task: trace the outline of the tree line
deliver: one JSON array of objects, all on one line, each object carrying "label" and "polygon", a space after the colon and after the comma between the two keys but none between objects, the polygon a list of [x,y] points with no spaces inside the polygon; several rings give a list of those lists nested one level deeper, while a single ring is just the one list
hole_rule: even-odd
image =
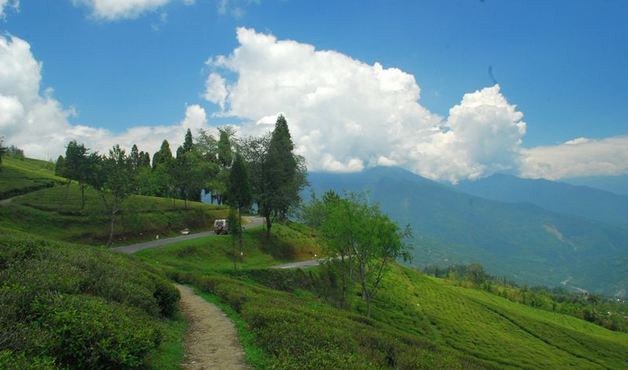
[{"label": "tree line", "polygon": [[124,200],[133,194],[165,197],[183,200],[187,209],[187,201],[199,201],[201,189],[209,190],[217,204],[228,204],[237,216],[236,233],[241,235],[241,215],[253,206],[265,220],[267,237],[270,237],[273,222],[287,218],[290,210],[300,202],[299,192],[306,186],[307,170],[304,158],[294,153],[294,146],[285,117],[279,115],[273,131],[261,137],[236,137],[234,128],[228,127],[218,128],[218,138],[201,129],[195,137],[188,128],[182,145],[178,147],[174,156],[167,140],[163,141],[159,150],[151,158],[148,152],[140,151],[137,145],[133,145],[129,154],[118,145],[114,145],[106,154],[96,153],[75,140],[67,145],[65,154],[58,157],[55,166],[55,174],[76,181],[81,189],[80,206],[84,208],[86,187],[92,187],[100,193],[110,216],[110,232],[108,244],[112,243],[116,217],[120,212]]}]

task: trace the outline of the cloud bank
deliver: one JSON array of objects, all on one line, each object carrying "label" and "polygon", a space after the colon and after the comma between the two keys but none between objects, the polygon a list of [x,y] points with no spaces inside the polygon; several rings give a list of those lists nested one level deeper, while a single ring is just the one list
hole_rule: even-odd
[{"label": "cloud bank", "polygon": [[[71,0],[76,5],[83,5],[90,9],[93,17],[97,19],[108,21],[113,21],[123,19],[131,19],[136,18],[145,13],[156,10],[174,1],[172,0]],[[195,0],[181,0],[186,5],[191,5],[195,3]]]},{"label": "cloud bank", "polygon": [[[628,136],[597,139],[578,138],[559,145],[530,148],[523,147],[526,126],[523,113],[502,94],[499,84],[465,94],[445,117],[434,114],[420,103],[421,90],[413,75],[395,68],[387,68],[377,63],[370,65],[335,51],[317,50],[314,46],[287,40],[278,40],[273,36],[240,27],[237,31],[238,46],[229,55],[212,57],[207,62],[209,69],[202,98],[218,106],[217,116],[232,117],[243,123],[237,128],[243,135],[257,135],[272,129],[277,114],[282,113],[287,117],[298,153],[305,157],[311,170],[347,172],[378,165],[399,165],[428,178],[453,182],[482,177],[498,171],[510,171],[526,177],[555,179],[590,175],[614,175],[628,173]],[[74,138],[103,153],[116,143],[128,148],[135,143],[141,144],[141,149],[154,153],[163,139],[169,140],[173,148],[181,143],[186,130],[213,129],[202,106],[196,104],[185,107],[185,116],[178,122],[162,125],[132,127],[119,134],[85,124],[72,125],[68,119],[76,113],[55,99],[52,90],[41,87],[41,65],[34,57],[27,42],[14,36],[0,36],[0,133],[9,143],[23,148],[27,155],[50,160],[63,152],[68,141]]]},{"label": "cloud bank", "polygon": [[620,136],[601,139],[577,138],[556,146],[543,146],[523,150],[522,162],[520,170],[522,176],[533,178],[544,178],[552,180],[574,177],[587,176],[614,176],[628,173],[628,136]]}]

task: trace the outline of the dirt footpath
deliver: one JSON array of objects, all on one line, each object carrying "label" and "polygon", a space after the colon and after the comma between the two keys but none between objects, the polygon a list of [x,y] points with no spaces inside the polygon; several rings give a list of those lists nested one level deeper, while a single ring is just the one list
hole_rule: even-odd
[{"label": "dirt footpath", "polygon": [[211,369],[248,369],[245,363],[243,350],[238,340],[236,330],[230,319],[217,307],[194,293],[193,289],[182,285],[176,285],[181,294],[181,306],[182,312],[188,322],[188,329],[186,333],[184,346],[185,350],[185,357],[182,367],[186,369],[202,370]]}]

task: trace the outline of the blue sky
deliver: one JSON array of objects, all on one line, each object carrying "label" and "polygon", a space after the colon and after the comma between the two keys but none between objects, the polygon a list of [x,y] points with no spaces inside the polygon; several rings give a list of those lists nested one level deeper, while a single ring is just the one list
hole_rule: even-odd
[{"label": "blue sky", "polygon": [[[70,123],[106,129],[117,134],[135,126],[167,125],[180,121],[187,106],[198,105],[206,111],[209,124],[243,121],[254,117],[234,114],[226,118],[211,116],[220,109],[203,97],[210,67],[204,65],[210,56],[229,55],[241,44],[236,37],[236,28],[243,27],[284,40],[313,45],[318,50],[332,50],[368,65],[379,63],[385,68],[397,68],[414,77],[421,90],[420,105],[442,117],[447,117],[450,108],[460,103],[464,95],[499,83],[501,95],[522,114],[527,127],[520,148],[557,145],[576,138],[601,139],[628,135],[628,21],[628,1],[471,1],[309,1],[286,0],[235,1],[197,0],[191,5],[179,0],[162,0],[165,5],[150,7],[130,18],[104,19],[95,14],[93,5],[67,0],[49,1],[21,0],[18,12],[6,7],[0,29],[27,42],[34,59],[43,63],[41,89],[54,88],[54,97],[64,108],[73,107],[78,114],[67,118]],[[222,73],[228,81],[241,70]]]}]

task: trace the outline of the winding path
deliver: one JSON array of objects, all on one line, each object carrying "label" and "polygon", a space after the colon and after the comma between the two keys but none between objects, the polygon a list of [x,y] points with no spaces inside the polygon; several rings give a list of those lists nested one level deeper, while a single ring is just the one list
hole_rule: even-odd
[{"label": "winding path", "polygon": [[181,297],[181,310],[189,324],[184,343],[185,357],[181,368],[194,370],[209,369],[223,369],[228,370],[249,369],[245,363],[244,352],[238,340],[237,332],[231,320],[217,307],[195,294],[192,288],[177,284]]},{"label": "winding path", "polygon": [[[229,370],[249,369],[245,362],[244,352],[239,342],[236,330],[233,323],[218,307],[195,294],[192,288],[183,285],[175,284],[181,295],[180,305],[182,313],[189,325],[186,333],[184,342],[185,358],[181,365],[183,369],[198,370],[220,369]],[[112,248],[113,251],[130,254],[146,249],[159,247],[186,240],[196,239],[216,234],[212,231],[198,233],[157,240],[120,247]],[[251,217],[249,223],[242,226],[246,229],[263,224],[263,218]]]}]

